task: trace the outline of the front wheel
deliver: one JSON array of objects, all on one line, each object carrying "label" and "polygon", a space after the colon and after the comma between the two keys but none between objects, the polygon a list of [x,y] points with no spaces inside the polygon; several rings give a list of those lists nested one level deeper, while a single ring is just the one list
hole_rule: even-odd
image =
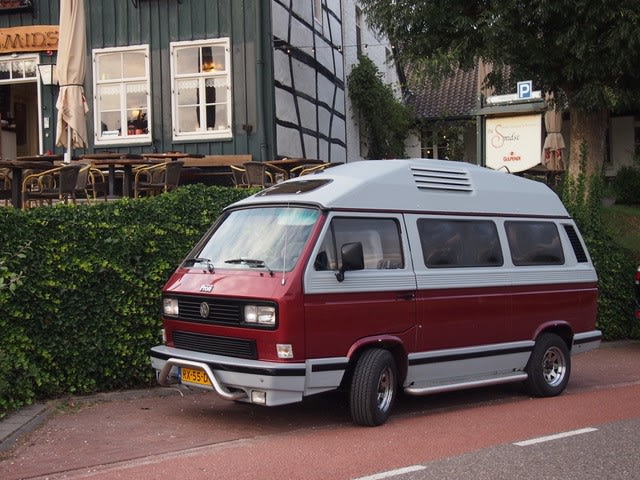
[{"label": "front wheel", "polygon": [[549,397],[559,395],[565,388],[569,380],[571,369],[571,362],[570,353],[566,343],[562,338],[555,334],[549,333],[542,333],[537,340],[527,366],[527,371],[528,377],[526,384],[529,391],[532,395],[540,397]]},{"label": "front wheel", "polygon": [[389,417],[397,393],[397,370],[393,356],[389,351],[381,349],[373,349],[365,351],[357,362],[351,383],[350,396],[350,410],[353,421],[357,424],[365,426],[377,426],[383,424]]}]

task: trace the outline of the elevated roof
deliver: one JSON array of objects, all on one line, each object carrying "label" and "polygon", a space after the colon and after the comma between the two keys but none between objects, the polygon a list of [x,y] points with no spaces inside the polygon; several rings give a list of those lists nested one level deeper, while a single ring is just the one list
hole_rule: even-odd
[{"label": "elevated roof", "polygon": [[353,162],[329,168],[319,173],[292,179],[262,191],[255,195],[234,204],[234,206],[245,206],[251,204],[284,203],[312,203],[327,209],[338,209],[428,212],[569,217],[567,212],[557,195],[543,183],[462,162],[422,159],[404,160],[378,160]]}]

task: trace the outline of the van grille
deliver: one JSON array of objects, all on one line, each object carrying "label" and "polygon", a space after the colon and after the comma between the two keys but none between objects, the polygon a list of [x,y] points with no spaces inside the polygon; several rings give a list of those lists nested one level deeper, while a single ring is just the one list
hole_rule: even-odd
[{"label": "van grille", "polygon": [[215,336],[181,331],[174,331],[172,335],[175,347],[177,348],[209,354],[229,356],[246,359],[257,359],[257,355],[256,344],[254,340]]},{"label": "van grille", "polygon": [[464,193],[465,192],[472,192],[473,190],[468,173],[465,169],[445,168],[412,167],[411,170],[418,189],[425,190],[451,191]]},{"label": "van grille", "polygon": [[[195,321],[200,323],[217,324],[226,324],[237,325],[241,323],[242,319],[242,303],[234,300],[214,299],[203,297],[178,297],[178,301],[180,316],[180,320]],[[206,319],[201,316],[201,303],[206,303],[209,308],[209,314]]]}]

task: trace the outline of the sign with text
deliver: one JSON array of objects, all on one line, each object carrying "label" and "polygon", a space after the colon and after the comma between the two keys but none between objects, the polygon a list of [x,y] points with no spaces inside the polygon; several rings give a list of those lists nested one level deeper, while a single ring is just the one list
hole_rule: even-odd
[{"label": "sign with text", "polygon": [[486,137],[485,141],[486,157],[486,166],[493,169],[511,172],[520,172],[528,169],[540,163],[540,158],[542,134],[542,114],[522,115],[510,117],[495,117],[486,119]]},{"label": "sign with text", "polygon": [[0,29],[0,54],[16,52],[33,52],[54,50],[58,50],[59,29],[58,25],[34,25],[30,26],[7,28]]}]

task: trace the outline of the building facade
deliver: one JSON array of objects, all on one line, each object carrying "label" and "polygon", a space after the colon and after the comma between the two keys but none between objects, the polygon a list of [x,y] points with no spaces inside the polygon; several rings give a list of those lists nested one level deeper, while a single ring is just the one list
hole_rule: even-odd
[{"label": "building facade", "polygon": [[[391,50],[368,30],[354,0],[85,0],[87,42],[85,92],[89,110],[87,117],[89,146],[73,153],[109,151],[135,153],[158,151],[181,151],[200,154],[251,154],[255,160],[295,157],[341,162],[360,158],[358,125],[349,104],[345,80],[361,49],[370,46],[369,52],[378,56],[380,70],[394,72],[390,58],[375,52]],[[15,151],[6,152],[5,157],[63,151],[55,145],[57,85],[55,71],[60,0],[23,0],[18,3],[0,0],[0,110],[7,135],[15,134]],[[2,144],[13,146],[13,138]]]}]

